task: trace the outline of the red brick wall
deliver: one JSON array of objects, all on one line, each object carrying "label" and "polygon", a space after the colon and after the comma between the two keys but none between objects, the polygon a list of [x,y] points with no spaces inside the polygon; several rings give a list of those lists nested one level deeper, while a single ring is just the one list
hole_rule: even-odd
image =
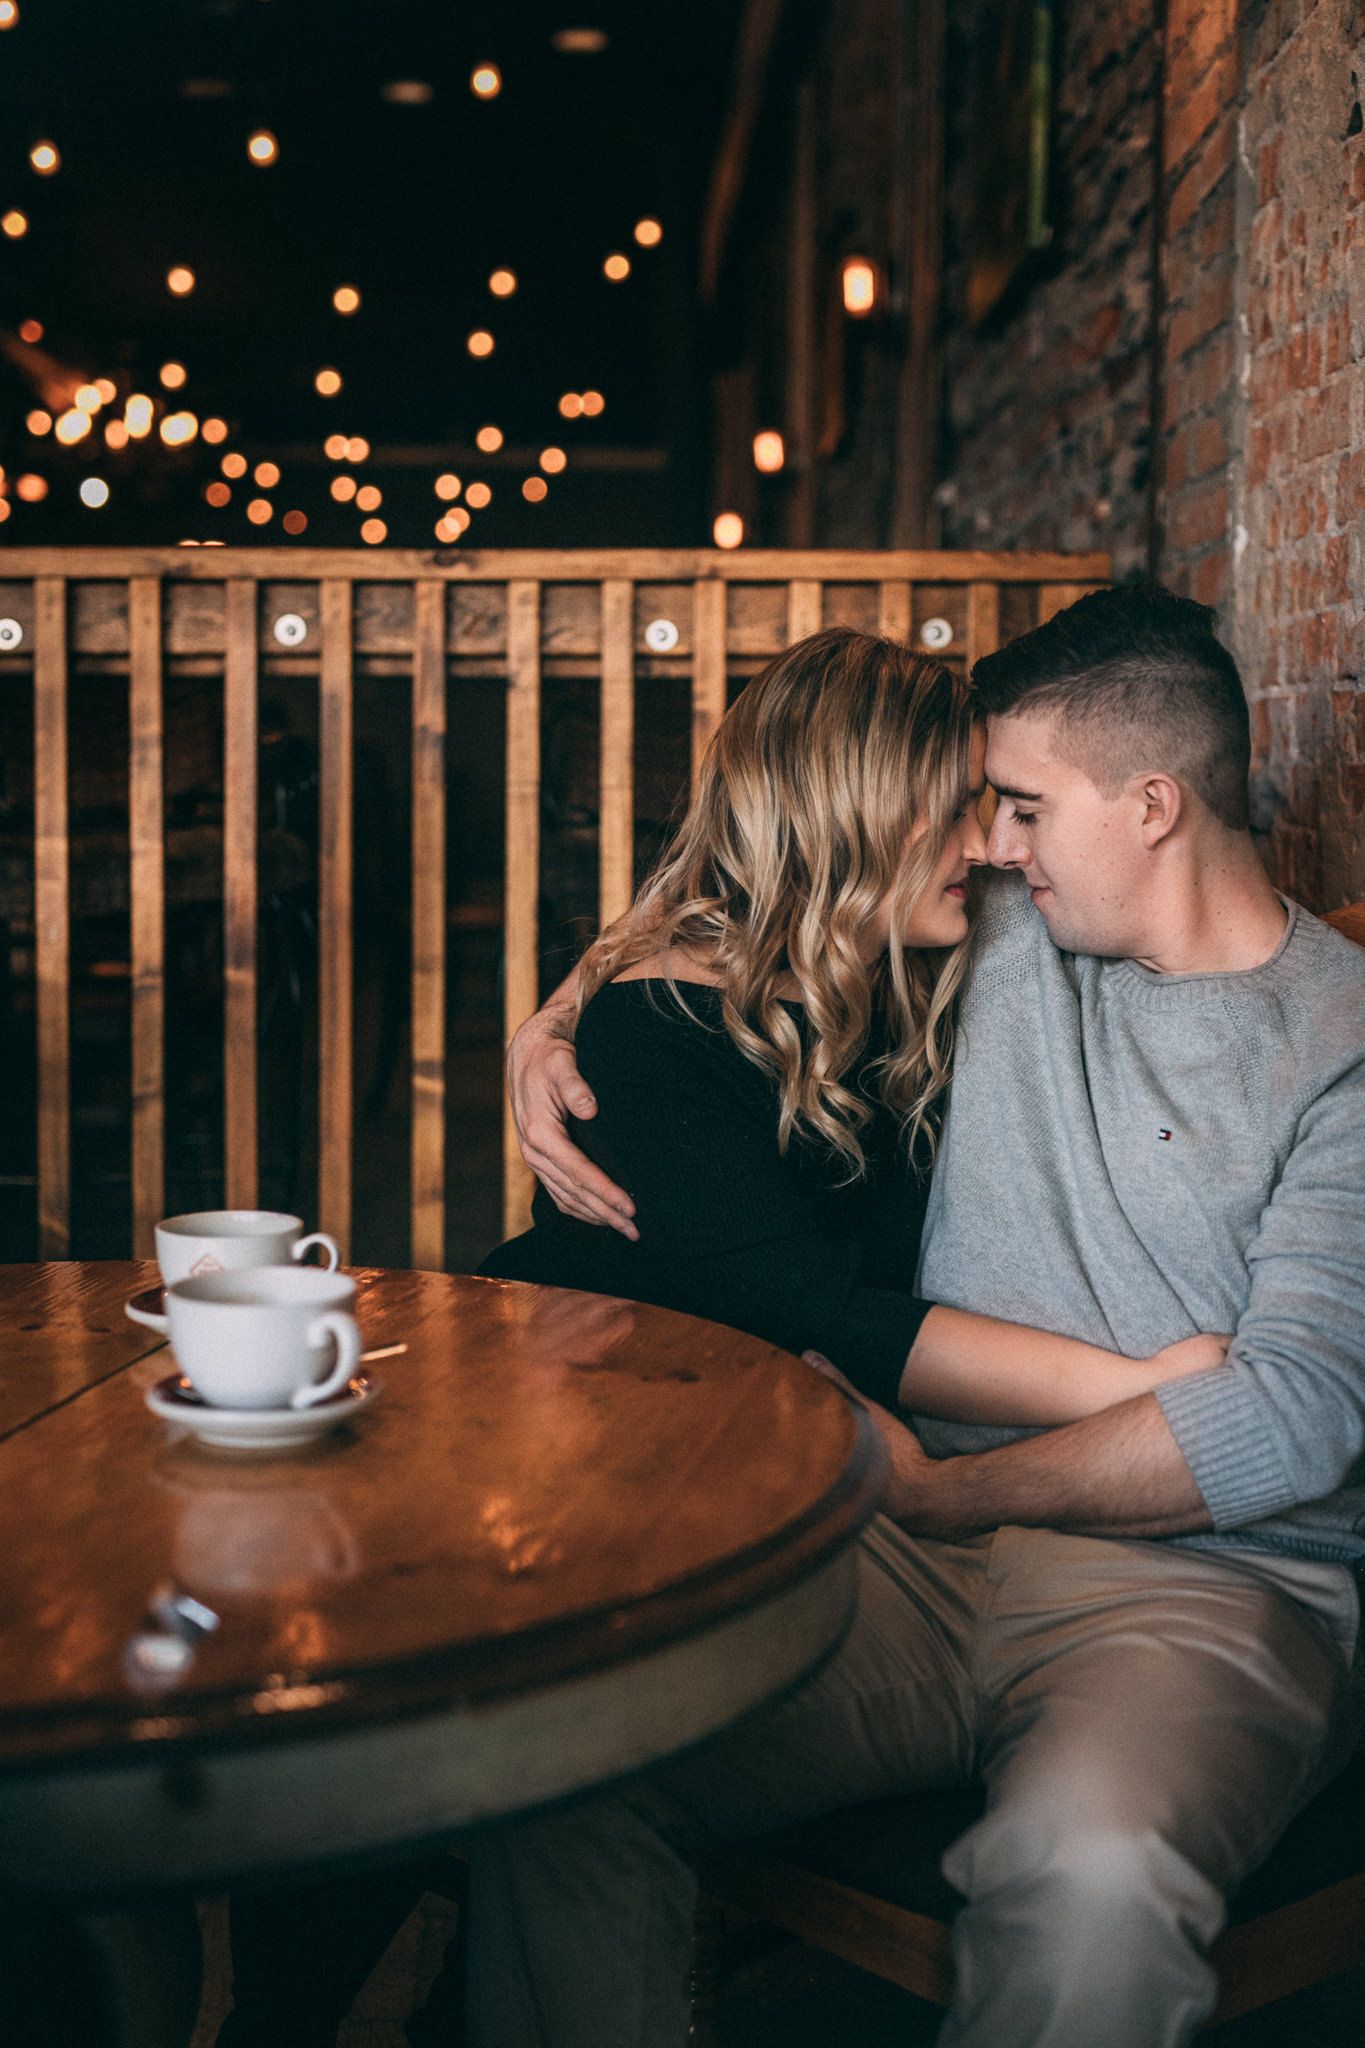
[{"label": "red brick wall", "polygon": [[980,334],[965,327],[962,241],[968,196],[967,131],[982,116],[962,87],[971,70],[967,45],[984,31],[983,10],[971,0],[958,0],[948,11],[947,111],[949,147],[945,477],[940,496],[946,545],[1113,550],[1119,577],[1141,574],[1148,560],[1154,164],[1159,53],[1158,0],[1095,0],[1058,10],[1053,137],[1053,214],[1057,236],[1034,282]]},{"label": "red brick wall", "polygon": [[1238,648],[1252,704],[1257,756],[1254,785],[1272,869],[1283,887],[1318,909],[1365,898],[1365,134],[1361,133],[1360,90],[1365,87],[1365,7],[1356,0],[1281,0],[1265,9],[1249,40],[1242,145],[1247,184],[1243,210],[1246,412],[1240,487],[1236,617]]},{"label": "red brick wall", "polygon": [[1158,505],[1159,565],[1165,580],[1203,602],[1222,606],[1230,595],[1229,452],[1236,433],[1235,244],[1235,161],[1241,73],[1238,0],[1168,0],[1162,143],[1164,194],[1162,288],[1162,440]]}]

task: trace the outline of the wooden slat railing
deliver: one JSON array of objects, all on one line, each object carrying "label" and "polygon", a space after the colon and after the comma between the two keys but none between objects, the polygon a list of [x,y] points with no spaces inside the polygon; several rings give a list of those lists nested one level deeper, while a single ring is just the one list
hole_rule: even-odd
[{"label": "wooden slat railing", "polygon": [[[0,676],[31,676],[34,703],[35,839],[33,853],[37,1015],[39,1237],[44,1258],[70,1251],[71,949],[68,688],[74,671],[128,674],[132,1041],[131,1073],[133,1250],[147,1254],[165,1190],[165,676],[222,676],[224,716],[224,1199],[250,1207],[258,1197],[258,689],[262,675],[316,675],[319,712],[319,1223],[350,1250],[353,1175],[354,679],[359,673],[412,679],[411,1256],[418,1266],[442,1265],[445,1233],[447,678],[462,675],[502,677],[506,685],[504,1024],[509,1034],[539,1001],[540,742],[542,679],[594,675],[600,682],[599,919],[604,924],[627,908],[635,883],[634,759],[638,688],[674,675],[690,679],[692,776],[726,707],[728,687],[796,639],[837,620],[918,642],[927,620],[948,621],[947,660],[968,664],[1108,577],[1108,556],[923,552],[778,551],[368,552],[245,549],[78,550],[0,549],[0,617],[17,621],[23,639],[0,655]],[[504,1227],[523,1227],[531,1188],[506,1116]]]}]

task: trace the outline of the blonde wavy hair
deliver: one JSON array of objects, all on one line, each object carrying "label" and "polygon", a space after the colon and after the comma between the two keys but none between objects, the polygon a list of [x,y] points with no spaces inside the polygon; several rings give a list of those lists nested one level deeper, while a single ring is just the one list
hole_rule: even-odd
[{"label": "blonde wavy hair", "polygon": [[[580,966],[580,1013],[597,989],[630,966],[675,947],[721,975],[723,1025],[744,1055],[779,1084],[779,1147],[800,1133],[824,1140],[856,1180],[866,1168],[859,1134],[873,1112],[848,1082],[866,1048],[875,1016],[884,1024],[891,1048],[873,1069],[880,1095],[913,1140],[923,1130],[933,1140],[927,1114],[949,1082],[955,997],[964,974],[969,941],[935,956],[903,947],[897,934],[934,871],[967,796],[973,716],[966,682],[897,642],[836,627],[790,647],[742,691],[712,738],[685,818],[624,920],[593,944]],[[871,965],[859,957],[859,940],[890,894],[890,947]],[[806,1034],[776,992],[789,976],[805,1001]],[[680,1004],[678,983],[662,976]]]}]

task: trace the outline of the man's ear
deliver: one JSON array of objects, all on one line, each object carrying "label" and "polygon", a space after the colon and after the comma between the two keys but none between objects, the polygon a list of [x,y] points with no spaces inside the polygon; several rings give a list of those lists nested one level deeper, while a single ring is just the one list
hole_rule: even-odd
[{"label": "man's ear", "polygon": [[1178,781],[1167,773],[1155,772],[1141,777],[1137,786],[1137,795],[1142,808],[1141,832],[1144,845],[1149,851],[1154,850],[1169,838],[1183,815],[1185,804],[1184,793]]}]

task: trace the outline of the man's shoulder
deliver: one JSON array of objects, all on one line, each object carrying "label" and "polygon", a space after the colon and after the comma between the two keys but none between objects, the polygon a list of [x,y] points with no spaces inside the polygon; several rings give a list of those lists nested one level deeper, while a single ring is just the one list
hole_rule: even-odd
[{"label": "man's shoulder", "polygon": [[1296,1042],[1301,1059],[1340,1073],[1355,1070],[1365,1072],[1365,949],[1298,905],[1290,905],[1294,923],[1288,941],[1274,966],[1281,1008],[1290,1037]]},{"label": "man's shoulder", "polygon": [[1016,952],[1026,952],[1036,947],[1040,939],[1050,944],[1042,918],[1033,905],[1027,882],[1019,872],[991,868],[981,871],[977,884],[979,905],[974,931],[973,960],[975,965],[990,964]]}]

